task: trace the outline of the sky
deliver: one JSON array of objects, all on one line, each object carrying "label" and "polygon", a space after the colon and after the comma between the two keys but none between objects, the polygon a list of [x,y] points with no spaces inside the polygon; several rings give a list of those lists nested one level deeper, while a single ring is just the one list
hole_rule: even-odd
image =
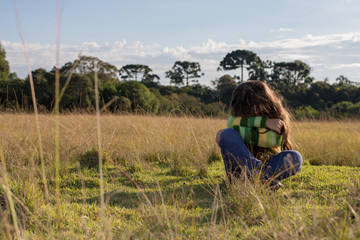
[{"label": "sky", "polygon": [[[67,62],[75,60],[79,54],[97,57],[120,68],[128,64],[147,64],[159,76],[161,84],[169,84],[169,79],[165,78],[165,72],[171,69],[176,60],[199,62],[204,76],[199,79],[200,84],[211,85],[211,81],[219,78],[225,74],[240,75],[240,71],[217,71],[220,62],[226,54],[234,50],[241,49],[253,51],[263,60],[290,62],[300,60],[310,65],[312,70],[311,75],[318,81],[323,81],[326,77],[331,83],[342,74],[351,81],[360,82],[360,1],[356,0],[271,0],[244,1],[240,0],[183,0],[179,1],[161,0],[62,0],[60,4],[60,67]],[[51,70],[56,63],[56,38],[57,34],[56,7],[56,0],[0,0],[0,43],[5,48],[11,71],[16,72],[19,77],[24,78],[28,75],[25,53],[20,36],[21,29],[29,55],[31,71],[40,68]],[[20,17],[21,28],[17,24],[16,9]]]}]

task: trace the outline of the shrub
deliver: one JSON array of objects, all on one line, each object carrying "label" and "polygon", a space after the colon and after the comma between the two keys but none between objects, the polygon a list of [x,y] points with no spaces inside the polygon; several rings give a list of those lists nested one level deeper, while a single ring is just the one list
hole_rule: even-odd
[{"label": "shrub", "polygon": [[210,164],[221,161],[222,159],[221,155],[216,152],[214,148],[212,151],[211,150],[207,157],[208,163]]},{"label": "shrub", "polygon": [[[85,153],[81,154],[78,155],[78,161],[80,165],[81,168],[88,168],[90,169],[95,168],[99,168],[99,155],[98,150],[92,149],[88,150]],[[102,155],[102,159],[104,164],[110,161],[111,159],[109,155],[106,151],[103,151]]]},{"label": "shrub", "polygon": [[129,99],[131,103],[131,107],[133,111],[141,111],[150,112],[155,114],[158,113],[159,107],[159,101],[158,99],[146,86],[139,82],[135,81],[126,81],[118,84],[117,87],[118,95],[120,96],[124,96]]},{"label": "shrub", "polygon": [[347,101],[343,101],[336,104],[335,104],[331,107],[331,111],[332,115],[339,118],[344,117],[360,117],[360,102],[358,102],[355,104],[354,104],[351,102]]},{"label": "shrub", "polygon": [[294,115],[296,119],[319,119],[320,117],[320,112],[316,110],[310,106],[303,106],[299,107],[295,110]]},{"label": "shrub", "polygon": [[122,96],[122,98],[121,96],[118,102],[118,106],[121,111],[125,111],[127,112],[131,111],[131,101],[127,98]]}]

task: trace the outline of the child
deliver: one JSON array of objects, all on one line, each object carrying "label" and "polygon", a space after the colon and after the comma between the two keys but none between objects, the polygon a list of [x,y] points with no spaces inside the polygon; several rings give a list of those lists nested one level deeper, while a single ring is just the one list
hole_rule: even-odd
[{"label": "child", "polygon": [[278,96],[265,83],[255,80],[250,80],[240,84],[233,92],[231,103],[231,116],[228,121],[228,128],[219,131],[216,137],[216,141],[220,148],[225,166],[225,170],[228,177],[240,177],[242,170],[246,170],[248,176],[260,173],[264,183],[269,183],[272,188],[276,189],[281,186],[280,180],[292,176],[301,170],[302,158],[298,152],[292,150],[292,144],[290,134],[290,115],[283,106]]}]

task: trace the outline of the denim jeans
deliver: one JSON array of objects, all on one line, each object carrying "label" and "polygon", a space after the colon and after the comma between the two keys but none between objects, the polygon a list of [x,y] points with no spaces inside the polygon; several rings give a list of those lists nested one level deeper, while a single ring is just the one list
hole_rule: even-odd
[{"label": "denim jeans", "polygon": [[244,143],[239,133],[235,130],[231,128],[227,128],[221,133],[220,138],[219,145],[223,159],[227,176],[240,177],[245,170],[249,177],[253,174],[257,174],[261,173],[263,179],[267,180],[271,178],[273,180],[281,180],[294,175],[301,170],[302,162],[302,157],[299,152],[291,150],[292,151],[283,151],[278,154],[271,157],[264,165],[260,160],[256,159]]}]

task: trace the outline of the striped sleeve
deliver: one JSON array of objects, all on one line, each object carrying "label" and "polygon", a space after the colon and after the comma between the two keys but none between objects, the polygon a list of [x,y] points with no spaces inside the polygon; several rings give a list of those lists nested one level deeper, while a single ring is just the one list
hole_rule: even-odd
[{"label": "striped sleeve", "polygon": [[236,118],[237,117],[231,116],[230,116],[227,122],[227,126],[228,128],[232,128],[234,126],[234,122]]},{"label": "striped sleeve", "polygon": [[239,132],[244,143],[250,144],[266,148],[270,148],[278,146],[281,146],[282,136],[273,131],[266,128],[266,122],[268,118],[259,116],[255,117],[240,117],[230,116],[227,122],[227,127],[232,128]]},{"label": "striped sleeve", "polygon": [[[281,146],[282,138],[282,136],[277,134],[275,131],[269,130],[271,131],[264,132],[266,133],[259,134],[259,139],[258,146],[265,147],[265,148],[277,146]],[[265,130],[264,128],[263,130]],[[261,132],[261,129],[260,130]]]},{"label": "striped sleeve", "polygon": [[228,120],[227,125],[229,127],[233,127],[231,126],[237,125],[245,127],[255,127],[264,128],[266,127],[266,123],[268,119],[267,117],[255,116],[257,117],[238,117],[230,116]]},{"label": "striped sleeve", "polygon": [[238,128],[234,128],[236,127],[233,128],[239,132],[244,143],[248,144],[252,144],[250,138],[250,136],[251,128],[243,127],[238,126]]},{"label": "striped sleeve", "polygon": [[259,116],[255,116],[257,117],[252,117],[242,118],[240,125],[246,127],[255,127],[264,128],[266,127],[266,123],[268,118]]},{"label": "striped sleeve", "polygon": [[261,128],[259,128],[257,132],[255,129],[246,127],[238,126],[234,127],[234,129],[238,131],[240,134],[244,143],[250,144],[262,147],[267,148],[278,146],[281,146],[282,136],[271,130],[267,132],[267,129]]}]

